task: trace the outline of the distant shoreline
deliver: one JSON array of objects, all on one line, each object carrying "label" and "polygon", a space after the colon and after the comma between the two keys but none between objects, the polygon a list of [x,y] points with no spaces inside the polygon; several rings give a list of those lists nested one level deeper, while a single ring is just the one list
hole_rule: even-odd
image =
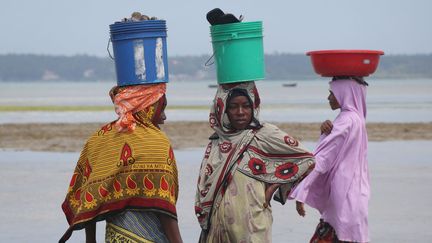
[{"label": "distant shoreline", "polygon": [[[13,112],[32,111],[55,112],[59,112],[82,111],[113,111],[114,109],[113,105],[109,106],[98,106],[94,105],[84,106],[72,105],[74,106],[58,105],[33,106],[27,105],[20,106],[18,105],[0,105],[0,112]],[[166,108],[169,110],[180,110],[184,109],[189,110],[208,110],[209,106],[205,105],[171,105]]]},{"label": "distant shoreline", "polygon": [[[89,136],[103,124],[99,123],[74,123],[70,124],[52,123],[30,123],[26,124],[0,124],[0,149],[64,152],[79,152]],[[432,140],[432,122],[427,123],[367,123],[369,141],[413,140]],[[205,147],[208,143],[208,137],[213,133],[207,122],[193,121],[195,122],[178,121],[180,122],[168,122],[162,126],[162,130],[167,134],[174,148],[179,149],[198,147]],[[317,141],[319,134],[319,123],[305,123],[288,122],[284,123],[272,123],[301,141]]]},{"label": "distant shoreline", "polygon": [[[116,80],[114,61],[107,57],[101,57],[81,55],[69,56],[63,56],[28,54],[0,54],[0,80],[7,81],[35,80],[56,81],[68,80],[77,81],[106,80]],[[410,54],[408,55],[398,54],[392,55],[385,55],[380,58],[380,64],[377,70],[373,75],[373,79],[415,79],[419,78],[432,79],[432,70],[430,69],[432,62],[432,54]],[[313,70],[309,57],[304,54],[278,53],[272,54],[265,54],[265,59],[266,72],[265,76],[267,80],[304,80],[316,78],[317,76]],[[216,77],[215,64],[208,67],[203,65],[210,56],[208,55],[197,55],[193,56],[169,56],[169,77],[171,81],[192,80],[214,80]]]}]

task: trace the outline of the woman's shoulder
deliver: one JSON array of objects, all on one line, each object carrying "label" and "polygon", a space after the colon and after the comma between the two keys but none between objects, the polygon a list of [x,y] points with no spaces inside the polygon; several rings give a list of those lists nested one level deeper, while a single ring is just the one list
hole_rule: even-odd
[{"label": "woman's shoulder", "polygon": [[282,131],[280,128],[273,124],[269,123],[262,123],[260,129],[257,129],[256,132],[256,136],[259,138],[264,138],[279,137],[283,136],[282,137],[286,135],[286,132]]},{"label": "woman's shoulder", "polygon": [[333,122],[334,127],[335,126],[348,127],[352,127],[364,125],[365,121],[364,118],[360,117],[356,112],[348,111],[344,112],[341,112],[336,118]]},{"label": "woman's shoulder", "polygon": [[169,139],[165,133],[161,130],[156,127],[148,127],[137,124],[134,130],[130,132],[119,132],[115,126],[115,122],[111,122],[103,125],[99,128],[88,138],[87,142],[92,143],[101,140],[116,140],[118,139],[123,140],[128,139],[132,140],[149,141],[156,141],[169,142]]},{"label": "woman's shoulder", "polygon": [[265,122],[261,124],[261,128],[257,131],[259,132],[260,131],[273,131],[280,130],[276,125],[269,123]]},{"label": "woman's shoulder", "polygon": [[264,133],[266,134],[271,133],[278,133],[283,132],[280,128],[273,124],[269,123],[263,123],[261,124],[262,126],[258,129],[257,130],[257,134]]},{"label": "woman's shoulder", "polygon": [[365,120],[360,118],[358,115],[352,112],[344,112],[340,114],[339,114],[333,122],[333,128],[331,134],[333,134],[334,135],[329,137],[345,137],[354,132],[355,133],[360,130],[365,128]]}]

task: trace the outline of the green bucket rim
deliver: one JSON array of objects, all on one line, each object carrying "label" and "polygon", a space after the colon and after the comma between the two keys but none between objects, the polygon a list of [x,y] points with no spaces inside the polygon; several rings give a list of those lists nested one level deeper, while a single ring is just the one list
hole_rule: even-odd
[{"label": "green bucket rim", "polygon": [[216,82],[219,84],[229,84],[234,83],[251,82],[255,82],[265,80],[265,79],[264,75],[263,77],[259,77],[251,79],[239,80],[227,80],[221,81],[217,80]]},{"label": "green bucket rim", "polygon": [[226,24],[210,26],[210,30],[211,34],[216,34],[229,32],[236,31],[240,31],[253,30],[253,29],[262,31],[262,21],[255,21],[251,22],[242,22]]}]

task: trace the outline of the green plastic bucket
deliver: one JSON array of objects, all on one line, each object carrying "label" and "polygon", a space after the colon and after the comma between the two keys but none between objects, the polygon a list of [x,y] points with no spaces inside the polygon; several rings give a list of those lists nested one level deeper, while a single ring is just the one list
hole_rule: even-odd
[{"label": "green plastic bucket", "polygon": [[262,21],[257,21],[253,22],[243,22],[210,26],[213,50],[213,54],[215,59],[217,72],[217,79],[219,84],[252,81],[264,79],[265,68],[264,63],[263,38],[262,29]]}]

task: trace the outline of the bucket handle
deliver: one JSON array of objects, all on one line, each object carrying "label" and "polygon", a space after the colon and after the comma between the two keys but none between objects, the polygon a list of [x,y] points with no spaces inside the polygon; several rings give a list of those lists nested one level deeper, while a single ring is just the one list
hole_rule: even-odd
[{"label": "bucket handle", "polygon": [[[213,53],[210,57],[205,63],[204,65],[207,67],[213,65],[214,64],[214,60],[215,52],[213,52]],[[211,60],[211,64],[210,62]]]},{"label": "bucket handle", "polygon": [[108,41],[107,47],[107,51],[109,55],[109,57],[113,60],[115,60],[113,56],[112,56],[109,48],[110,46],[111,40],[111,36]]},{"label": "bucket handle", "polygon": [[[209,58],[205,63],[204,65],[206,66],[210,66],[214,64],[214,60],[213,60],[216,53],[216,50]],[[237,38],[237,33],[232,33],[230,38],[226,39],[222,44],[224,45],[227,42]],[[210,62],[211,60],[211,64]]]}]

